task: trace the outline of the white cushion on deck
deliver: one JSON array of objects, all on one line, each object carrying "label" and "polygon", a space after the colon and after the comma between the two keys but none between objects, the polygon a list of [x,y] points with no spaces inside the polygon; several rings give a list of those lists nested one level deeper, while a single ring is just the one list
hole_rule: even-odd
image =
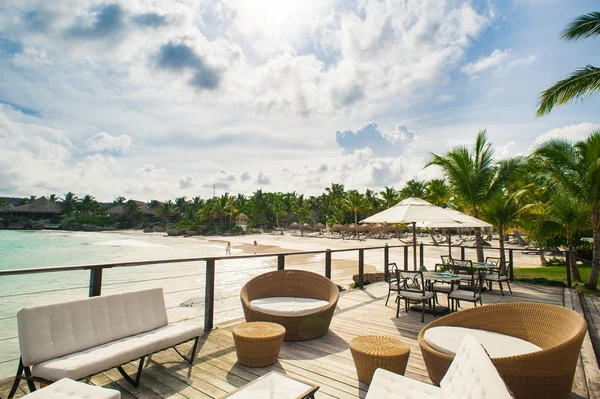
[{"label": "white cushion on deck", "polygon": [[177,324],[172,324],[150,331],[124,338],[37,364],[32,367],[32,375],[50,380],[58,380],[64,378],[78,379],[95,374],[100,371],[109,369],[140,358],[145,355],[165,349],[202,334],[202,327],[194,324]]},{"label": "white cushion on deck", "polygon": [[119,391],[90,385],[68,379],[63,379],[36,391],[25,396],[23,399],[106,399],[120,399],[121,395]]},{"label": "white cushion on deck", "polygon": [[440,352],[453,356],[456,354],[464,337],[468,334],[475,336],[488,353],[491,358],[505,357],[529,353],[541,350],[541,348],[527,341],[514,337],[489,331],[459,327],[445,326],[433,327],[425,331],[424,338],[425,342],[434,349]]},{"label": "white cushion on deck", "polygon": [[365,399],[433,399],[441,398],[441,392],[440,388],[396,374],[384,369],[378,368],[375,372],[367,394]]},{"label": "white cushion on deck", "polygon": [[297,317],[309,315],[317,313],[325,308],[329,305],[328,301],[310,298],[290,297],[271,297],[252,300],[249,304],[253,309],[265,314],[276,316],[289,317]]}]

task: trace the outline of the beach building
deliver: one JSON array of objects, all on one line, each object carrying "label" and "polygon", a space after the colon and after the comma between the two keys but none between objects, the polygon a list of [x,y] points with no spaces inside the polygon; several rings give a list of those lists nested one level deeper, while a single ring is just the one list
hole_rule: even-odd
[{"label": "beach building", "polygon": [[10,204],[4,207],[0,208],[0,214],[7,217],[38,219],[49,219],[61,217],[61,210],[60,206],[44,197],[41,197],[28,204],[17,206],[16,207]]},{"label": "beach building", "polygon": [[249,217],[243,213],[240,213],[240,214],[236,216],[235,221],[236,225],[241,227],[244,232],[247,231],[247,226],[249,219]]},{"label": "beach building", "polygon": [[[137,204],[138,208],[143,215],[150,218],[157,218],[157,209],[165,203],[160,201],[152,200],[148,203],[143,202],[145,201],[132,200]],[[107,215],[114,218],[120,218],[124,217],[126,213],[125,208],[126,208],[126,204],[122,205],[116,205],[112,207],[107,211]]]}]

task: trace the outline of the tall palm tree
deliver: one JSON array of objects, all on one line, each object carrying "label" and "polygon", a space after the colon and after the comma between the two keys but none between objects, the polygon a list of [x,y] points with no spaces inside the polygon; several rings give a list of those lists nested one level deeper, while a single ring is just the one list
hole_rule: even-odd
[{"label": "tall palm tree", "polygon": [[380,194],[387,205],[387,208],[389,208],[397,202],[398,198],[398,192],[394,189],[396,188],[392,187],[385,186],[383,191],[380,192]]},{"label": "tall palm tree", "polygon": [[[572,101],[585,98],[591,95],[600,92],[600,68],[590,65],[585,66],[585,67],[578,69],[565,79],[558,82],[548,89],[541,93],[538,105],[537,115],[542,116],[548,113],[557,105],[562,105]],[[596,11],[578,17],[569,24],[563,32],[561,36],[562,39],[576,41],[600,36],[600,12]]]},{"label": "tall palm tree", "polygon": [[171,200],[167,200],[161,205],[156,209],[156,215],[160,217],[165,219],[167,224],[166,229],[168,231],[169,231],[170,223],[170,218],[178,213],[175,205]]},{"label": "tall palm tree", "polygon": [[95,199],[92,195],[88,194],[87,194],[82,198],[80,200],[79,207],[82,212],[87,216],[89,216],[90,211],[94,210],[96,200]]},{"label": "tall palm tree", "polygon": [[118,205],[122,206],[125,204],[126,200],[126,198],[122,196],[118,196],[116,197],[115,197],[112,203],[113,206],[117,206]]},{"label": "tall palm tree", "polygon": [[525,189],[509,195],[502,193],[498,193],[490,198],[485,204],[481,212],[485,219],[494,225],[498,229],[500,238],[499,241],[501,263],[506,264],[504,244],[504,238],[507,227],[518,221],[521,215],[535,204],[531,204],[521,205],[521,198],[525,193]]},{"label": "tall palm tree", "polygon": [[447,206],[450,200],[450,188],[446,183],[444,179],[431,179],[427,184],[427,192],[426,199],[435,205],[443,207]]},{"label": "tall palm tree", "polygon": [[585,285],[589,288],[596,289],[600,272],[600,131],[595,131],[585,140],[577,142],[574,146],[569,140],[554,139],[547,141],[537,148],[534,153],[544,167],[539,169],[548,176],[553,188],[580,200],[584,204],[592,226],[594,246],[591,272],[588,280]]},{"label": "tall palm tree", "polygon": [[48,200],[53,203],[57,203],[56,202],[58,199],[56,195],[56,194],[53,193],[48,196]]},{"label": "tall palm tree", "polygon": [[369,209],[372,211],[376,211],[379,209],[381,200],[378,198],[378,194],[370,189],[366,189],[364,197],[366,200],[370,205]]},{"label": "tall palm tree", "polygon": [[71,216],[75,210],[75,207],[77,203],[78,199],[78,198],[74,193],[71,192],[65,193],[60,203],[62,214],[66,216]]},{"label": "tall palm tree", "polygon": [[[371,209],[371,205],[364,196],[355,190],[351,190],[347,192],[346,196],[343,201],[344,207],[349,211],[353,213],[354,219],[354,223],[357,224],[358,222],[358,214],[366,211]],[[358,231],[355,232],[358,238]]]},{"label": "tall palm tree", "polygon": [[[508,173],[495,165],[493,160],[494,150],[491,144],[487,140],[486,130],[481,130],[477,135],[474,148],[470,150],[465,146],[457,146],[443,155],[432,154],[432,158],[425,166],[435,165],[441,168],[446,178],[452,187],[454,195],[467,207],[473,217],[478,217],[480,210],[492,196],[502,188],[502,180],[508,177]],[[481,232],[478,227],[475,231],[478,261],[484,261]],[[508,163],[504,166],[514,166]]]},{"label": "tall palm tree", "polygon": [[427,185],[425,182],[419,181],[412,179],[406,183],[404,187],[400,191],[400,199],[405,199],[410,197],[425,198],[427,191]]},{"label": "tall palm tree", "polygon": [[37,199],[38,198],[34,195],[32,195],[28,198],[23,198],[21,204],[21,205],[25,205],[31,203]]},{"label": "tall palm tree", "polygon": [[188,203],[187,199],[184,195],[183,197],[177,197],[174,202],[174,205],[176,213],[179,219],[181,220],[184,215],[185,214]]}]

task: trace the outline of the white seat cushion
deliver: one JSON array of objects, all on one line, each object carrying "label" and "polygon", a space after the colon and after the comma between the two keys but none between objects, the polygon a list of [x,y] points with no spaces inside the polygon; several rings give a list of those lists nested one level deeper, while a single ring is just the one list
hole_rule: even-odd
[{"label": "white seat cushion", "polygon": [[475,295],[473,291],[463,290],[455,290],[450,293],[449,297],[452,299],[464,300],[468,300],[472,301],[476,299],[475,298],[479,299],[480,295],[479,293]]},{"label": "white seat cushion", "polygon": [[121,395],[119,391],[90,385],[64,378],[50,385],[27,395],[23,398],[32,399],[120,399]]},{"label": "white seat cushion", "polygon": [[442,398],[447,399],[511,399],[511,395],[488,355],[474,336],[467,334],[461,341],[460,347],[457,353],[444,377],[440,382]]},{"label": "white seat cushion", "polygon": [[433,297],[433,292],[427,291],[426,291],[424,295],[420,292],[412,291],[407,291],[401,290],[398,295],[401,297],[405,297],[410,299],[417,300],[428,299]]},{"label": "white seat cushion", "polygon": [[505,357],[529,353],[541,350],[541,348],[527,341],[514,337],[489,331],[459,327],[442,326],[433,327],[425,331],[424,338],[425,342],[434,349],[440,352],[453,356],[456,354],[463,339],[467,334],[473,335],[485,349],[491,358]]},{"label": "white seat cushion", "polygon": [[435,399],[441,398],[441,392],[440,388],[390,372],[390,371],[379,368],[375,372],[367,394],[365,399]]},{"label": "white seat cushion", "polygon": [[436,292],[440,292],[449,293],[452,291],[453,287],[452,285],[444,284],[439,284],[434,285],[434,291]]},{"label": "white seat cushion", "polygon": [[75,380],[95,374],[101,371],[109,369],[140,358],[148,354],[165,349],[202,334],[202,327],[198,325],[177,323],[169,325],[150,331],[121,339],[105,344],[37,364],[32,367],[32,375],[54,381],[64,378],[70,378]]},{"label": "white seat cushion", "polygon": [[324,309],[329,305],[328,301],[310,298],[290,297],[270,297],[252,300],[249,304],[252,308],[262,313],[275,316],[290,317],[299,317],[314,314]]}]

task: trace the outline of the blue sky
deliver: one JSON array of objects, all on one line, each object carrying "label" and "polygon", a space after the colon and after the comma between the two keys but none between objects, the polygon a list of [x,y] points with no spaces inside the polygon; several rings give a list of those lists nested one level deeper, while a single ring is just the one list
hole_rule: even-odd
[{"label": "blue sky", "polygon": [[600,126],[598,111],[600,98],[556,108],[548,117],[534,117],[538,93],[585,64],[600,65],[597,41],[570,43],[559,40],[560,32],[573,17],[598,9],[596,2],[579,0],[395,0],[391,1],[343,0],[189,0],[58,1],[29,0],[17,2],[0,0],[0,195],[90,194],[107,201],[118,195],[142,200],[213,194],[211,190],[250,193],[257,189],[317,194],[333,182],[346,184],[346,188],[378,190],[387,184],[399,187],[408,180],[438,177],[439,170],[422,168],[431,152],[441,153],[456,145],[471,144],[478,130],[486,128],[499,158],[525,153],[548,137],[564,137],[578,141]]}]

